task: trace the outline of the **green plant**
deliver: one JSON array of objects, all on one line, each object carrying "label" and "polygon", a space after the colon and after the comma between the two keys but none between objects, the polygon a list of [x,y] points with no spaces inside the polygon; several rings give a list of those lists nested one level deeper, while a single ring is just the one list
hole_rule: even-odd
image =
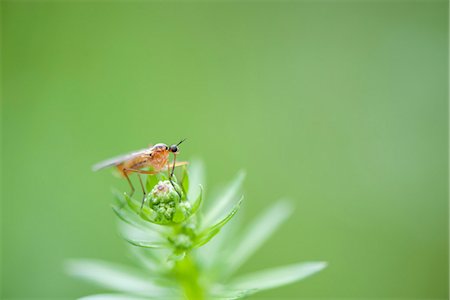
[{"label": "green plant", "polygon": [[269,237],[288,217],[292,210],[288,202],[280,201],[269,208],[244,231],[236,232],[236,224],[232,224],[220,235],[216,236],[222,229],[238,212],[243,198],[239,195],[244,176],[243,172],[239,174],[210,205],[209,209],[203,209],[203,169],[201,163],[192,163],[188,171],[184,169],[178,182],[175,177],[173,186],[167,179],[165,173],[147,177],[146,186],[149,192],[146,198],[146,203],[141,210],[141,202],[126,195],[115,192],[116,203],[112,206],[114,211],[120,220],[119,225],[121,234],[130,245],[130,250],[141,268],[132,268],[95,260],[76,260],[68,262],[68,270],[73,275],[90,281],[119,293],[116,294],[103,294],[84,297],[83,300],[124,299],[238,299],[260,291],[281,286],[300,280],[321,270],[327,265],[323,262],[310,262],[291,265],[238,277],[233,276],[238,269]]}]

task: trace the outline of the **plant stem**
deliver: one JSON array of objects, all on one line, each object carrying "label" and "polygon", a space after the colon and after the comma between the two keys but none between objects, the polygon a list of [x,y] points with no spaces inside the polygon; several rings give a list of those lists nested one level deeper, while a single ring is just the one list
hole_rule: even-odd
[{"label": "plant stem", "polygon": [[190,253],[187,253],[185,257],[181,261],[176,262],[174,270],[177,278],[182,288],[187,299],[192,300],[203,300],[205,297],[203,289],[199,282],[199,273],[196,264]]}]

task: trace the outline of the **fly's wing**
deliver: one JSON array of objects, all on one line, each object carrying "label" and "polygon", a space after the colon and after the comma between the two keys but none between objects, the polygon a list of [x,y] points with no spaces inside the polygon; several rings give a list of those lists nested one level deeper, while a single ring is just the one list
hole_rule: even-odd
[{"label": "fly's wing", "polygon": [[97,171],[101,169],[113,166],[119,165],[119,164],[143,154],[151,152],[151,149],[145,148],[147,149],[142,149],[134,152],[118,156],[100,162],[92,166],[92,171]]}]

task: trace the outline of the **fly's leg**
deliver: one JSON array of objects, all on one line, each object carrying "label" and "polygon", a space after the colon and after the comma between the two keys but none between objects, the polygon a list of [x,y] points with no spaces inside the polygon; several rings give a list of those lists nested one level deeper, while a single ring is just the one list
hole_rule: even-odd
[{"label": "fly's leg", "polygon": [[[174,184],[172,180],[173,172],[173,171],[171,173],[170,165],[168,162],[167,167],[167,173],[169,181],[174,189],[176,191],[180,198],[181,200],[181,195],[177,189],[176,189]],[[172,169],[173,170],[173,166]]]},{"label": "fly's leg", "polygon": [[176,156],[174,153],[174,160],[172,166],[171,172],[169,178],[171,179],[173,177],[175,165],[176,165]]},{"label": "fly's leg", "polygon": [[146,193],[145,188],[142,181],[140,174],[144,174],[153,175],[157,174],[159,172],[153,171],[146,171],[137,169],[133,169],[129,168],[128,169],[124,169],[123,172],[125,175],[129,183],[132,188],[132,193],[134,193],[134,188],[131,184],[131,182],[127,174],[132,172],[137,173],[141,187],[142,187],[143,195],[143,197],[141,205],[141,209],[142,209],[145,201]]},{"label": "fly's leg", "polygon": [[177,162],[174,160],[173,164],[172,162],[172,167],[170,167],[170,162],[167,163],[167,169],[169,180],[171,184],[177,193],[180,197],[181,199],[181,195],[177,189],[176,189],[172,180],[172,177],[174,172],[174,168],[177,167],[181,166],[186,165],[189,163],[185,161]]},{"label": "fly's leg", "polygon": [[145,202],[146,195],[146,191],[142,181],[141,177],[139,173],[137,173],[137,175],[139,179],[140,184],[143,192],[143,197],[141,205],[141,211]]},{"label": "fly's leg", "polygon": [[175,186],[171,178],[169,178],[169,180],[172,186],[178,195],[181,200],[182,195],[181,194]]},{"label": "fly's leg", "polygon": [[[171,170],[169,176],[169,180],[174,189],[177,193],[180,199],[182,198],[182,196],[180,192],[176,188],[172,180],[173,174],[174,174],[174,170],[176,162],[176,156],[174,153],[174,159]],[[168,173],[170,169],[170,164],[168,164]]]},{"label": "fly's leg", "polygon": [[133,186],[131,181],[128,175],[126,170],[124,168],[123,173],[128,182],[128,185],[129,183],[131,189],[130,198],[132,197],[135,191],[135,190],[134,186]]}]

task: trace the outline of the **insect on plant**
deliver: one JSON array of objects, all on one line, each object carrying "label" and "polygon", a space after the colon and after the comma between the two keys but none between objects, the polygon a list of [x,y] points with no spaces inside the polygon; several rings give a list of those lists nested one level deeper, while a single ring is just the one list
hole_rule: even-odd
[{"label": "insect on plant", "polygon": [[[169,181],[177,192],[179,194],[173,183],[172,179],[175,167],[186,165],[188,162],[176,162],[176,157],[179,152],[179,145],[187,139],[183,139],[179,143],[168,146],[162,143],[158,143],[153,146],[126,154],[111,158],[96,164],[92,167],[93,172],[105,168],[114,166],[118,168],[119,172],[126,178],[131,189],[130,197],[134,194],[135,189],[128,175],[136,172],[143,192],[143,197],[141,205],[141,210],[144,204],[147,193],[144,186],[140,174],[156,175],[167,168]],[[171,152],[174,156],[173,163],[169,163],[169,155]],[[145,168],[151,168],[151,170],[145,170]]]},{"label": "insect on plant", "polygon": [[[146,149],[104,161],[94,166],[94,170],[110,167],[116,167],[128,181],[133,193],[134,189],[129,177],[130,173],[137,173],[144,193],[144,199],[142,203],[126,193],[114,192],[115,198],[112,208],[118,219],[120,233],[130,246],[130,250],[138,265],[134,268],[96,260],[77,260],[68,262],[67,271],[72,275],[115,291],[115,293],[100,294],[80,298],[80,300],[141,300],[148,299],[219,300],[244,298],[261,291],[289,284],[301,280],[318,272],[326,267],[326,263],[318,261],[291,264],[267,270],[263,270],[243,275],[235,275],[240,267],[261,247],[292,212],[292,206],[286,201],[279,201],[272,204],[246,228],[241,228],[240,224],[235,222],[222,230],[237,214],[243,201],[242,184],[245,176],[243,172],[239,172],[235,179],[218,194],[215,199],[204,201],[204,175],[202,162],[194,161],[189,164],[189,168],[182,168],[182,179],[178,180],[174,171],[175,167],[187,163],[175,161],[182,141],[174,145],[157,144]],[[145,180],[145,188],[140,174],[149,174]],[[173,162],[169,162],[171,152],[174,156]],[[215,238],[221,232],[220,236]]]}]

